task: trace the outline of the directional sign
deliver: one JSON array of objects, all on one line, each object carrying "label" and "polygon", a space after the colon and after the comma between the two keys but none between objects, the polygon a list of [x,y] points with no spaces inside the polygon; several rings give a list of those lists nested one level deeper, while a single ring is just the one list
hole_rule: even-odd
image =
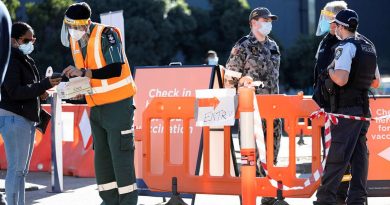
[{"label": "directional sign", "polygon": [[390,162],[390,147],[387,148],[378,154],[380,156],[386,160]]},{"label": "directional sign", "polygon": [[208,98],[198,99],[198,106],[201,107],[214,107],[215,110],[216,108],[220,102],[217,97],[212,97],[214,98]]},{"label": "directional sign", "polygon": [[197,105],[196,126],[223,126],[227,125],[231,126],[234,125],[235,117],[235,107],[234,98],[236,93],[236,89],[204,89],[202,90],[196,90]]}]

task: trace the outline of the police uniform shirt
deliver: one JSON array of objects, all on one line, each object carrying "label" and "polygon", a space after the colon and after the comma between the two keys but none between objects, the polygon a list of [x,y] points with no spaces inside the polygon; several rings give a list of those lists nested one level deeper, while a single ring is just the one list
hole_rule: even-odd
[{"label": "police uniform shirt", "polygon": [[[334,69],[337,70],[344,70],[350,73],[351,69],[352,61],[355,56],[357,47],[353,44],[354,43],[348,42],[347,43],[339,45],[335,50],[335,65]],[[375,80],[379,78],[379,71],[378,66],[376,66],[375,76]]]},{"label": "police uniform shirt", "polygon": [[350,72],[352,63],[352,59],[355,57],[356,51],[356,47],[353,43],[349,42],[347,42],[347,43],[339,45],[335,50],[335,70],[337,69],[344,70],[348,72]]}]

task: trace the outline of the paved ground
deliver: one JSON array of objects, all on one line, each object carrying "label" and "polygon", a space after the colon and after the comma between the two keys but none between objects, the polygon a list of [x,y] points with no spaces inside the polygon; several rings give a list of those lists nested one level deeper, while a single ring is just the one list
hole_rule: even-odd
[{"label": "paved ground", "polygon": [[[96,187],[95,180],[94,178],[86,178],[64,177],[64,193],[50,193],[51,189],[50,183],[51,177],[49,173],[43,172],[33,172],[29,174],[27,181],[39,186],[39,190],[26,192],[26,204],[29,205],[74,205],[97,205],[101,203]],[[195,205],[238,205],[240,204],[238,196],[214,195],[197,195],[195,201]],[[163,202],[162,197],[154,197],[140,196],[138,205],[155,205]],[[291,205],[310,205],[315,198],[313,197],[310,199],[303,199],[299,198],[295,199],[285,199]],[[369,205],[390,205],[390,197],[384,198],[369,198]],[[4,188],[4,181],[5,171],[0,171],[0,188]],[[185,202],[190,205],[192,201],[189,199],[184,199]],[[257,204],[260,204],[260,198],[258,198]],[[26,185],[31,187],[31,184]]]},{"label": "paved ground", "polygon": [[[50,193],[51,189],[51,178],[50,173],[44,172],[31,172],[27,178],[27,187],[32,186],[30,185],[38,186],[39,190],[33,191],[28,191],[26,194],[26,204],[29,205],[33,204],[46,205],[97,205],[101,203],[96,187],[95,178],[89,178],[64,177],[64,193]],[[240,203],[238,196],[214,195],[197,195],[195,201],[195,205],[239,205]],[[311,153],[311,143],[310,138],[305,138],[306,145],[297,146],[297,163],[305,163],[310,162],[307,153]],[[153,205],[163,203],[163,198],[159,197],[140,196],[138,205]],[[279,158],[280,165],[286,165],[286,161],[284,159],[288,158],[288,142],[287,138],[283,138],[281,152]],[[310,205],[315,198],[314,196],[310,199],[304,199],[298,198],[285,200],[291,205]],[[390,205],[390,197],[383,197],[381,198],[369,198],[369,205]],[[0,173],[0,190],[4,188],[4,180],[6,171],[2,170]],[[187,204],[191,204],[191,199],[183,199]],[[234,142],[236,146],[238,142],[235,138]],[[258,198],[257,204],[260,204],[260,198]]]}]

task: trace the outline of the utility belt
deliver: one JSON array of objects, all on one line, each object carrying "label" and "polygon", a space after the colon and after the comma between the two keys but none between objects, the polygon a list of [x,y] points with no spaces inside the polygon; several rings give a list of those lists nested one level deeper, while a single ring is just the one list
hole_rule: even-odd
[{"label": "utility belt", "polygon": [[330,102],[330,107],[331,112],[337,112],[338,108],[347,107],[358,106],[362,106],[364,115],[370,114],[369,113],[369,104],[368,91],[363,91],[357,90],[350,88],[342,88],[338,86],[329,78],[325,80],[324,87],[323,89],[327,91],[327,94],[323,97],[327,98],[326,100]]}]

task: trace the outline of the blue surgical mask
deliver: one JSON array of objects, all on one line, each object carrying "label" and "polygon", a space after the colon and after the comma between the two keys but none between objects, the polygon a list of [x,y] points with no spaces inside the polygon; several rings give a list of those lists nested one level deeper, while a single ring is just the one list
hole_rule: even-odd
[{"label": "blue surgical mask", "polygon": [[23,54],[27,55],[31,54],[34,49],[34,46],[32,42],[31,41],[28,43],[19,45],[18,49],[23,52]]},{"label": "blue surgical mask", "polygon": [[258,30],[259,32],[265,36],[266,36],[271,32],[272,28],[272,23],[270,22],[259,22],[257,23],[261,26],[260,27]]},{"label": "blue surgical mask", "polygon": [[213,57],[215,58],[208,58],[208,65],[217,65],[218,63],[218,59],[219,61],[218,57]]}]

